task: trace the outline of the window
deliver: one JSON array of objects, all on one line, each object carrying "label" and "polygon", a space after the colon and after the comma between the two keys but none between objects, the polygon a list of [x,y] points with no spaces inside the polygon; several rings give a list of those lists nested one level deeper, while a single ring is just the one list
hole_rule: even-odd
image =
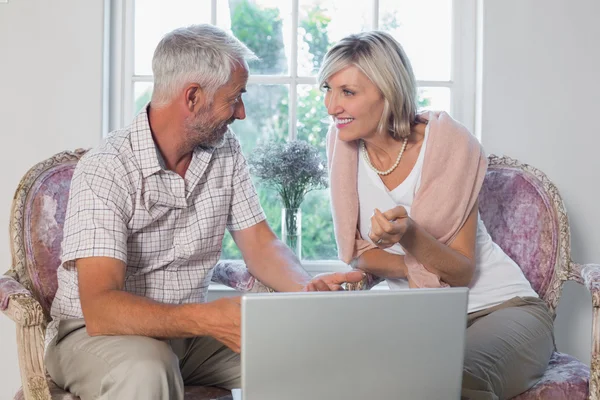
[{"label": "window", "polygon": [[[419,102],[421,107],[448,111],[472,130],[474,125],[475,43],[475,2],[468,0],[373,0],[350,3],[346,0],[169,0],[115,0],[111,12],[111,94],[110,129],[126,125],[150,98],[152,91],[151,61],[153,50],[163,34],[177,27],[198,23],[212,23],[230,31],[262,59],[250,65],[250,76],[245,101],[247,118],[232,125],[247,155],[258,144],[267,140],[303,139],[318,147],[325,158],[325,137],[328,125],[326,110],[322,103],[323,94],[316,85],[316,75],[325,52],[344,35],[364,30],[379,29],[392,33],[403,45],[412,63],[419,85]],[[311,192],[302,205],[303,223],[303,258],[310,271],[336,270],[336,251],[327,190]],[[281,206],[275,193],[257,186],[269,222],[276,233],[280,231]],[[239,252],[227,234],[224,241],[223,258],[240,258]]]}]

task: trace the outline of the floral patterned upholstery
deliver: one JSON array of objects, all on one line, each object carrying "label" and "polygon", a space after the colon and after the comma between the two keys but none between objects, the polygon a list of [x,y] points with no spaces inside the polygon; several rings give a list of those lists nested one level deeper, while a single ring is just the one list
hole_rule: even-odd
[{"label": "floral patterned upholstery", "polygon": [[[491,163],[479,196],[479,206],[480,214],[492,238],[520,267],[536,292],[549,303],[550,308],[554,311],[558,297],[558,293],[555,298],[549,291],[556,272],[560,271],[560,223],[559,214],[552,196],[558,196],[557,191],[544,180],[544,176],[534,169],[522,167],[514,163],[500,164]],[[520,400],[547,399],[588,399],[590,368],[578,360],[568,355],[555,352],[543,377],[533,388],[516,398]]]},{"label": "floral patterned upholstery", "polygon": [[255,293],[264,292],[272,292],[274,291],[264,285],[253,276],[250,273],[244,264],[240,262],[220,261],[213,271],[212,282],[219,283],[242,292],[251,292]]},{"label": "floral patterned upholstery", "polygon": [[13,278],[8,276],[0,276],[0,310],[4,310],[8,307],[8,303],[11,296],[20,295],[28,295],[30,291],[25,288],[17,281]]},{"label": "floral patterned upholstery", "polygon": [[487,173],[479,198],[480,215],[492,238],[521,268],[534,289],[540,296],[544,296],[553,275],[557,260],[558,234],[559,234],[558,223],[552,202],[539,180],[535,176],[523,173],[521,169],[509,168],[496,168],[492,166]]},{"label": "floral patterned upholstery", "polygon": [[588,399],[588,391],[589,368],[573,357],[565,354],[555,352],[544,375],[536,385],[526,392],[514,398],[514,400],[563,399]]},{"label": "floral patterned upholstery", "polygon": [[70,184],[76,162],[69,162],[45,171],[38,179],[30,190],[30,198],[24,210],[24,239],[27,274],[31,282],[32,291],[42,306],[46,315],[49,315],[50,309],[57,287],[57,280],[56,271],[60,263],[60,253],[62,238],[62,228],[65,216]]}]

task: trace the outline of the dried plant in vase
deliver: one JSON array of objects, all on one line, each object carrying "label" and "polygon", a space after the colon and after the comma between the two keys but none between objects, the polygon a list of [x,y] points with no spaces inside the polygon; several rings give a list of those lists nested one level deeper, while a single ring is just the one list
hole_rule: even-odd
[{"label": "dried plant in vase", "polygon": [[258,178],[262,184],[277,191],[282,203],[282,233],[281,238],[301,259],[301,213],[300,206],[307,193],[313,190],[327,188],[327,172],[322,158],[317,148],[302,140],[294,140],[285,143],[277,142],[269,142],[254,149],[248,160],[251,173]]}]

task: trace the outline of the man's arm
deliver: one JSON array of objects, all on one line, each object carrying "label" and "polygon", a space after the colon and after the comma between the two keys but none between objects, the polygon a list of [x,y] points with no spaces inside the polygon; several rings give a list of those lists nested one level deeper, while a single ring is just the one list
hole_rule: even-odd
[{"label": "man's arm", "polygon": [[293,252],[278,239],[265,220],[248,228],[231,232],[233,238],[240,250],[250,272],[264,284],[280,292],[307,291],[322,291],[341,290],[344,282],[359,282],[364,276],[363,272],[354,271],[319,274],[313,278],[302,268],[300,262]]},{"label": "man's arm", "polygon": [[171,305],[159,303],[150,299],[123,291],[126,267],[122,261],[107,257],[91,257],[76,260],[75,264],[77,269],[81,304],[87,331],[90,336],[109,335],[136,335],[160,338],[189,337],[206,335],[214,337],[235,351],[240,352],[240,313],[239,298],[227,298],[204,304]]},{"label": "man's arm", "polygon": [[301,267],[300,262],[293,252],[278,239],[264,219],[263,221],[244,229],[230,231],[236,244],[240,249],[248,269],[261,282],[277,291],[285,292],[300,291],[306,286],[311,279],[310,275]]}]

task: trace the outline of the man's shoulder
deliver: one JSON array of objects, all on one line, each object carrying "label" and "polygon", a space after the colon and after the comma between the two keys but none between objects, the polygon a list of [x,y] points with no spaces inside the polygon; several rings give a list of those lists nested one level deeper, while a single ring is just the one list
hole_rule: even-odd
[{"label": "man's shoulder", "polygon": [[130,133],[127,129],[123,129],[110,134],[96,147],[88,151],[81,159],[78,163],[74,174],[85,177],[89,184],[93,184],[97,180],[105,181],[110,179],[124,188],[130,186],[136,179],[131,179],[136,173],[137,168],[133,152],[131,146]]},{"label": "man's shoulder", "polygon": [[130,138],[130,131],[126,129],[122,129],[110,133],[99,145],[91,149],[83,156],[78,164],[78,169],[86,169],[91,168],[95,169],[100,168],[116,172],[126,168],[126,165],[133,155]]}]

